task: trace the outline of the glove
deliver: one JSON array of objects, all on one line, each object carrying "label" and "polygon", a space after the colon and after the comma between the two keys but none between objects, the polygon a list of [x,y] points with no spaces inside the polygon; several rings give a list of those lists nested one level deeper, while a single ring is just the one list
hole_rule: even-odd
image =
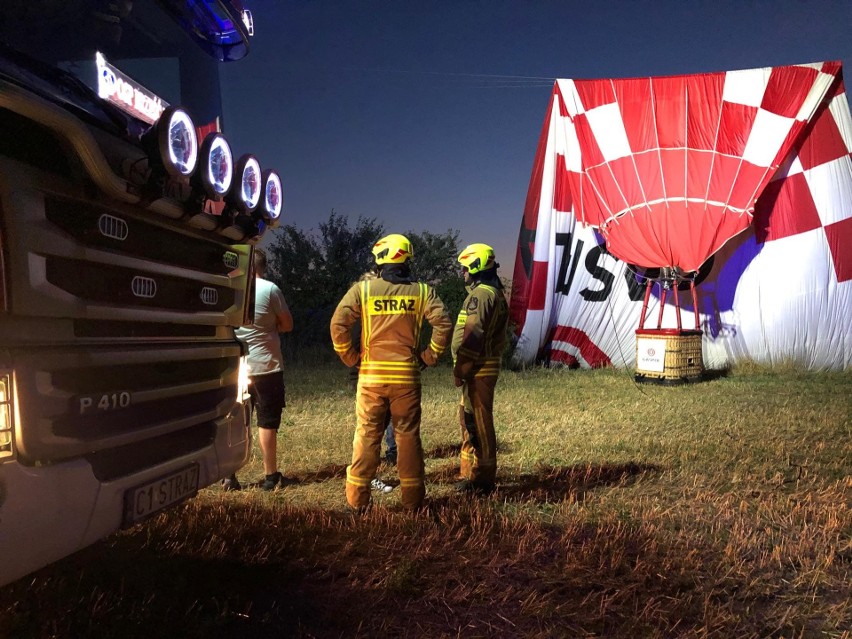
[{"label": "glove", "polygon": [[462,387],[464,383],[464,380],[454,375],[453,380],[454,378],[454,383],[455,387]]},{"label": "glove", "polygon": [[360,366],[360,361],[361,357],[359,352],[354,349],[350,349],[345,352],[340,354],[340,359],[347,367]]},{"label": "glove", "polygon": [[430,348],[426,348],[419,354],[418,358],[421,364],[421,370],[427,366],[432,366],[436,365],[438,358],[435,354]]}]

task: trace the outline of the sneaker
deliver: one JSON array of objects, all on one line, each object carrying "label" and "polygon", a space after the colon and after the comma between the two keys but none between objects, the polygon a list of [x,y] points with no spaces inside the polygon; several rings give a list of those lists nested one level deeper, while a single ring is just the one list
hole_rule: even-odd
[{"label": "sneaker", "polygon": [[260,488],[265,491],[271,491],[278,487],[279,483],[281,482],[282,476],[280,472],[277,471],[274,473],[266,476],[262,483],[261,482]]},{"label": "sneaker", "polygon": [[383,493],[389,493],[393,491],[393,487],[385,483],[379,478],[374,478],[371,483],[371,488],[376,491]]},{"label": "sneaker", "polygon": [[234,473],[231,476],[222,480],[222,487],[223,491],[240,491],[242,487]]}]

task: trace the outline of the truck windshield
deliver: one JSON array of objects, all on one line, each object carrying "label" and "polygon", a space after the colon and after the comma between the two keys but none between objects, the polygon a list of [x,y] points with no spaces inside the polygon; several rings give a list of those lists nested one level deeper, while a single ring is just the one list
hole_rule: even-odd
[{"label": "truck windshield", "polygon": [[[95,58],[98,53],[134,81],[169,104],[179,104],[188,110],[199,123],[210,122],[220,111],[217,63],[221,60],[235,59],[247,53],[247,30],[239,19],[241,5],[237,2],[214,1],[98,0],[4,0],[0,5],[0,44],[5,45],[7,57],[10,51],[25,54],[14,61],[17,66],[27,57],[71,73],[96,93],[99,73]],[[76,93],[65,86],[62,97],[66,100],[81,102],[80,98],[67,95]],[[38,74],[40,65],[29,65],[28,72]],[[91,111],[86,105],[78,104],[82,108]]]}]

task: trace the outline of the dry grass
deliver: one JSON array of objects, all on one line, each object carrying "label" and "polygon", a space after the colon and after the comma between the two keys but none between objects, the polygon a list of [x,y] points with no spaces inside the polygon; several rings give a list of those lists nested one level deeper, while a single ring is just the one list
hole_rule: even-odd
[{"label": "dry grass", "polygon": [[[184,506],[0,590],[0,636],[41,637],[722,637],[852,637],[852,372],[804,374],[792,367],[770,370],[751,365],[708,383],[674,388],[636,385],[625,371],[530,371],[504,374],[498,387],[499,490],[488,499],[466,500],[451,494],[457,465],[456,393],[446,368],[427,372],[424,389],[424,444],[427,451],[429,509],[413,516],[400,509],[397,492],[376,498],[375,508],[359,518],[346,512],[342,482],[351,448],[354,402],[342,367],[289,371],[287,416],[280,437],[282,469],[300,483],[269,495],[255,490],[226,494],[212,488]],[[257,459],[239,474],[245,481],[261,477]],[[386,479],[394,479],[393,469],[380,469]]]}]

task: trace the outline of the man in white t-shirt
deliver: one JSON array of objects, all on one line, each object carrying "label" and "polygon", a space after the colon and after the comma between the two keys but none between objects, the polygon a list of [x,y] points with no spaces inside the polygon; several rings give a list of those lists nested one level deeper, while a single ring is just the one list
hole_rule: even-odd
[{"label": "man in white t-shirt", "polygon": [[[255,300],[254,323],[240,328],[236,332],[237,336],[248,344],[249,350],[247,359],[250,383],[249,387],[257,414],[258,438],[262,456],[265,478],[261,485],[261,489],[269,491],[282,484],[282,475],[277,468],[277,435],[282,415],[282,411],[286,404],[282,357],[279,333],[290,332],[293,327],[292,317],[280,288],[271,281],[264,279],[267,271],[267,255],[262,249],[254,248]],[[224,484],[226,489],[239,489],[237,478],[233,477]]]}]

